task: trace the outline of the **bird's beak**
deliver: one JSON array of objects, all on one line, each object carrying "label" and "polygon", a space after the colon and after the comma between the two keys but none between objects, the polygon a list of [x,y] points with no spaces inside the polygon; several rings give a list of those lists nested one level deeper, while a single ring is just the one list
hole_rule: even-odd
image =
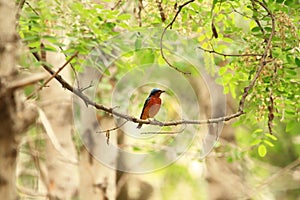
[{"label": "bird's beak", "polygon": [[164,93],[166,91],[161,90],[161,93]]}]

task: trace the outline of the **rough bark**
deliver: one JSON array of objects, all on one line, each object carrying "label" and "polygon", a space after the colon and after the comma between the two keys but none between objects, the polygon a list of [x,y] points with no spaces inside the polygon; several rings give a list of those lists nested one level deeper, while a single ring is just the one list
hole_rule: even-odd
[{"label": "rough bark", "polygon": [[15,13],[16,10],[14,1],[8,0],[0,0],[0,99],[1,97],[0,106],[0,164],[1,162],[0,171],[0,195],[1,199],[16,199],[17,195],[15,187],[16,179],[16,163],[17,151],[20,135],[34,120],[37,114],[34,108],[22,101],[22,93],[18,91],[18,88],[12,88],[10,87],[18,77],[16,65],[18,54],[17,50],[18,48],[18,37],[15,28],[16,24]]}]

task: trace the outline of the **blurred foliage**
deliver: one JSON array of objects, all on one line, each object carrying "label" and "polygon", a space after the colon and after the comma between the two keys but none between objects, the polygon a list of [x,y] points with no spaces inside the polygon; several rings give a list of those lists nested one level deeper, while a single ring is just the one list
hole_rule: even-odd
[{"label": "blurred foliage", "polygon": [[[179,6],[186,1],[179,0],[161,1],[166,21],[163,22],[155,1],[143,1],[143,6],[139,5],[138,1],[121,1],[117,6],[114,1],[107,0],[102,3],[94,3],[90,0],[82,1],[48,1],[28,0],[23,6],[18,25],[18,30],[23,42],[29,47],[31,52],[40,52],[41,41],[46,43],[44,50],[49,51],[60,51],[66,55],[66,59],[78,51],[81,56],[72,62],[75,69],[81,71],[86,56],[96,47],[119,34],[128,31],[136,31],[137,35],[133,39],[135,46],[135,51],[131,51],[116,60],[112,68],[104,69],[104,63],[99,62],[99,68],[105,70],[98,92],[99,102],[108,105],[114,85],[127,71],[142,65],[156,64],[162,67],[167,67],[158,50],[148,49],[143,48],[143,38],[137,34],[142,28],[156,28],[160,30],[170,22]],[[285,1],[268,0],[262,1],[272,13],[275,20],[275,34],[272,39],[272,46],[267,58],[267,63],[246,100],[245,109],[246,114],[240,117],[234,124],[237,142],[239,146],[246,150],[252,157],[267,161],[276,166],[283,166],[300,157],[300,137],[299,133],[300,123],[300,74],[299,13],[300,5],[298,1],[289,0]],[[271,33],[271,18],[264,8],[253,0],[210,1],[204,0],[197,0],[183,8],[172,28],[180,34],[186,37],[195,37],[201,48],[213,50],[222,54],[261,54],[265,51],[266,41]],[[210,73],[219,75],[217,82],[224,86],[224,93],[232,96],[238,104],[245,87],[249,85],[259,66],[261,56],[224,56],[204,51],[204,61],[206,68]],[[187,179],[185,169],[175,166],[170,172],[166,172],[167,182],[178,182],[171,173],[179,174]],[[242,149],[231,149],[232,153],[228,157],[229,162],[241,159],[246,155]],[[22,55],[22,67],[37,67],[40,63],[26,61],[27,55]],[[115,54],[112,46],[106,44],[105,53],[111,57]],[[174,59],[176,65],[188,70],[190,66],[182,61]],[[177,190],[179,186],[165,184],[166,191]],[[133,94],[132,98],[133,104],[141,101]],[[149,42],[158,46],[159,38]],[[139,151],[141,147],[133,145],[133,151]],[[136,105],[139,111],[143,107],[143,102]],[[58,31],[63,33],[64,37],[55,35]],[[167,56],[172,56],[169,51],[165,50]],[[189,184],[194,184],[193,180],[189,179]],[[167,108],[168,112],[172,112],[172,108]],[[270,114],[275,117],[270,120]],[[271,129],[267,128],[269,122]],[[132,113],[137,114],[135,109]]]}]

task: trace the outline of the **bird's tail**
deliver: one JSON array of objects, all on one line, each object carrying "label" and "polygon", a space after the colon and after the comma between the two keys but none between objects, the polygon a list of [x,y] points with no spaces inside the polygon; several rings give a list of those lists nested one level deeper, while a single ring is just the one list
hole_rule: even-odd
[{"label": "bird's tail", "polygon": [[142,127],[142,123],[139,123],[137,127],[137,129],[140,129]]}]

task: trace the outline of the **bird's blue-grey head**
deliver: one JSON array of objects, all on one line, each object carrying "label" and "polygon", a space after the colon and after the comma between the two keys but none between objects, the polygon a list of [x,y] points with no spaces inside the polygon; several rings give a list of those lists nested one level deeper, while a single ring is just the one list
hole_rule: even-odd
[{"label": "bird's blue-grey head", "polygon": [[150,96],[154,95],[158,93],[161,93],[166,92],[157,88],[155,88],[153,89],[152,90],[150,94]]}]

